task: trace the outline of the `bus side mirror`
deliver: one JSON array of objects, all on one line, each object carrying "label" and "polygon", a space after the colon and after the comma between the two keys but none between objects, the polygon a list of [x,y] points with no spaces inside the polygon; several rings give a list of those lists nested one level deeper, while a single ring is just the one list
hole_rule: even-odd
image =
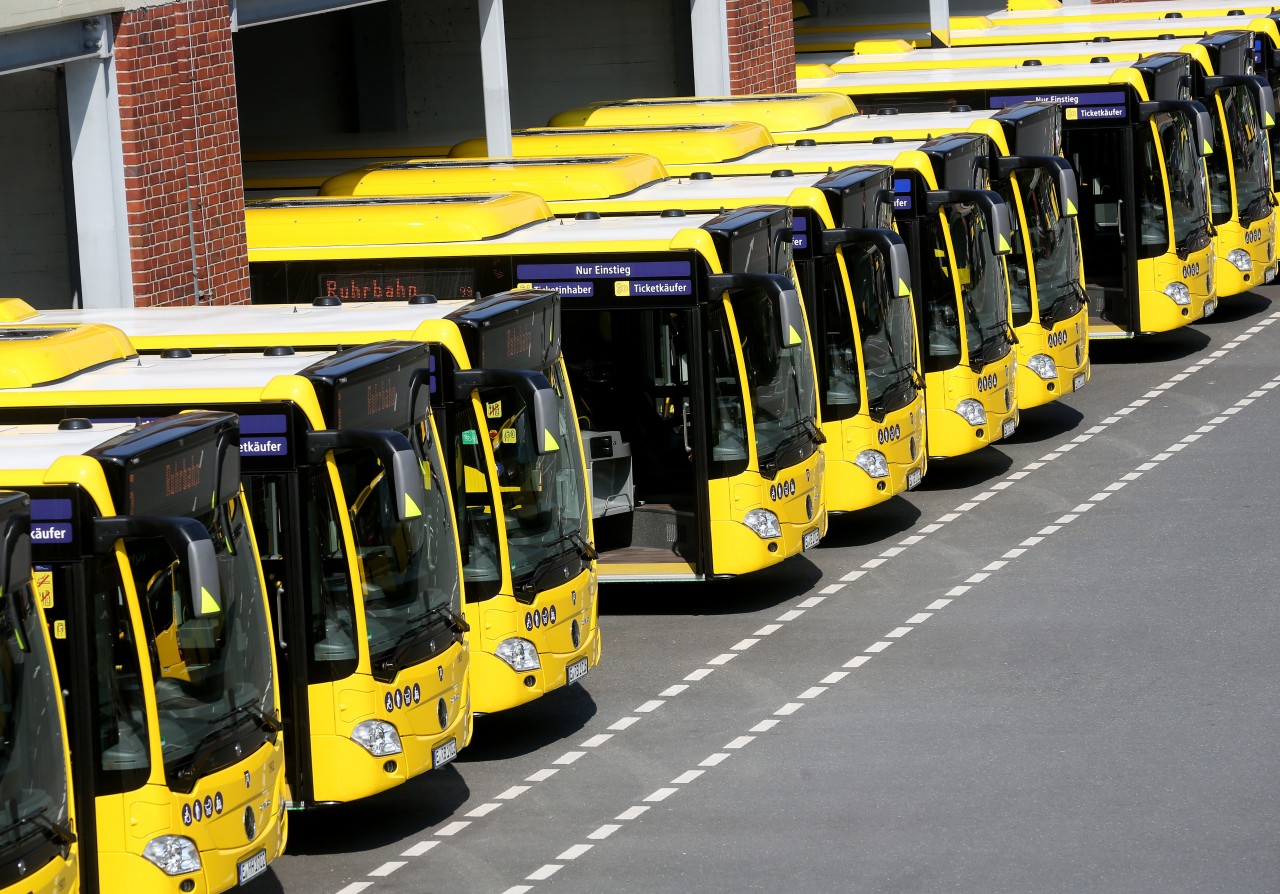
[{"label": "bus side mirror", "polygon": [[1236,75],[1228,75],[1204,78],[1204,86],[1207,92],[1213,92],[1219,89],[1243,85],[1253,97],[1263,127],[1269,129],[1275,125],[1276,117],[1275,97],[1267,81],[1260,76]]},{"label": "bus side mirror", "polygon": [[203,524],[192,518],[177,516],[117,516],[93,519],[93,534],[95,550],[100,554],[109,554],[117,540],[159,537],[165,540],[174,553],[182,560],[189,582],[193,615],[197,618],[214,616],[221,612],[222,597],[215,549],[209,533]]},{"label": "bus side mirror", "polygon": [[1060,204],[1062,217],[1072,217],[1077,215],[1079,202],[1078,187],[1074,170],[1064,157],[1053,155],[1045,156],[1018,156],[998,157],[995,161],[993,174],[1003,180],[1016,170],[1038,169],[1045,171],[1054,181]]},{"label": "bus side mirror", "polygon": [[329,451],[346,448],[372,449],[389,475],[398,520],[404,522],[421,516],[423,507],[426,503],[426,491],[421,464],[408,439],[404,434],[393,430],[344,430],[308,431],[305,435],[305,448],[308,462],[317,464],[323,462],[325,454]]},{"label": "bus side mirror", "polygon": [[1192,122],[1199,153],[1202,157],[1212,154],[1213,132],[1212,120],[1206,107],[1198,101],[1188,100],[1163,100],[1159,101],[1139,103],[1139,116],[1141,121],[1148,121],[1154,115],[1160,112],[1180,112],[1189,116]]},{"label": "bus side mirror", "polygon": [[934,213],[947,205],[959,203],[974,203],[981,209],[988,224],[992,250],[997,256],[1012,253],[1012,235],[1011,220],[1008,207],[997,192],[990,190],[966,189],[957,190],[931,190],[926,193],[926,213]]},{"label": "bus side mirror", "polygon": [[779,274],[732,273],[709,275],[707,282],[712,294],[735,289],[757,289],[765,291],[771,298],[778,313],[779,333],[782,345],[788,347],[804,344],[805,323],[799,295],[791,281],[786,277]]},{"label": "bus side mirror", "polygon": [[908,297],[911,292],[910,261],[908,250],[902,238],[893,230],[878,228],[840,228],[823,231],[821,250],[823,255],[832,254],[838,246],[872,242],[887,259],[891,286],[896,297]]},{"label": "bus side mirror", "polygon": [[545,455],[559,450],[560,446],[557,439],[559,411],[559,398],[546,375],[530,370],[480,369],[459,371],[454,374],[452,398],[456,400],[470,399],[471,390],[489,387],[511,387],[520,393],[525,403],[531,410],[536,443],[535,448],[538,455]]}]

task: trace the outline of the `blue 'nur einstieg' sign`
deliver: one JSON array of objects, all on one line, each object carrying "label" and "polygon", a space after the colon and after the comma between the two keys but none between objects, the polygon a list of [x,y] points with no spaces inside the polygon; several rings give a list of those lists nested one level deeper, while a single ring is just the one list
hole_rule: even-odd
[{"label": "blue 'nur einstieg' sign", "polygon": [[1125,91],[1105,91],[1085,92],[1065,90],[1028,94],[992,96],[990,100],[992,108],[1003,108],[1025,102],[1052,102],[1075,111],[1066,115],[1068,120],[1123,119],[1127,114],[1127,97]]}]

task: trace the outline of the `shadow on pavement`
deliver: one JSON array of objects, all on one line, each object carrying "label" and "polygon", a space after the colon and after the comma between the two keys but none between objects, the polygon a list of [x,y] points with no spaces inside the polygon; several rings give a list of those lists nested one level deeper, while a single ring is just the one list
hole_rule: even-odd
[{"label": "shadow on pavement", "polygon": [[1273,300],[1256,292],[1247,292],[1241,295],[1220,299],[1216,313],[1206,320],[1198,322],[1197,326],[1213,327],[1222,324],[1242,321],[1251,317],[1263,315],[1271,310],[1274,303]]},{"label": "shadow on pavement", "polygon": [[1210,345],[1212,340],[1209,334],[1193,327],[1185,327],[1171,332],[1128,339],[1113,339],[1091,340],[1089,345],[1090,361],[1095,368],[1099,366],[1171,362],[1195,355]]},{"label": "shadow on pavement", "polygon": [[1003,444],[1025,444],[1038,443],[1062,436],[1079,426],[1085,416],[1078,410],[1059,401],[1045,405],[1021,413],[1018,427],[1011,437],[1001,442]]},{"label": "shadow on pavement", "polygon": [[620,583],[602,583],[600,594],[600,615],[679,615],[704,616],[749,614],[775,607],[805,593],[821,579],[822,572],[803,556],[799,555],[766,569],[730,579],[704,582]]},{"label": "shadow on pavement", "polygon": [[469,746],[459,754],[458,761],[463,764],[505,760],[534,752],[559,742],[580,732],[597,711],[595,700],[582,685],[573,685],[555,690],[530,703],[496,714],[477,717],[474,735]]},{"label": "shadow on pavement", "polygon": [[[317,855],[371,851],[414,836],[452,816],[469,797],[469,789],[455,767],[447,766],[419,776],[389,791],[349,804],[291,813],[287,853],[291,855]],[[280,889],[263,888],[260,892],[255,888],[255,894]]]},{"label": "shadow on pavement", "polygon": [[1007,472],[1012,466],[1012,458],[997,448],[989,446],[970,454],[943,460],[930,460],[927,473],[920,486],[920,490],[932,492],[957,490],[979,486],[993,480]]},{"label": "shadow on pavement", "polygon": [[918,507],[902,497],[895,497],[883,503],[860,511],[831,516],[827,535],[821,542],[821,548],[841,548],[865,545],[878,542],[909,530],[920,520],[921,513]]}]

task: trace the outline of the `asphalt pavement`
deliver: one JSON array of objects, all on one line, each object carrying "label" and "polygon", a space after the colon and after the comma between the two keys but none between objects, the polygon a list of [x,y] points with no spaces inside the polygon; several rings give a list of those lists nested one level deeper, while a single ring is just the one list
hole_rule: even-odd
[{"label": "asphalt pavement", "polygon": [[1272,892],[1280,890],[1280,714],[1278,490],[1270,474],[1280,422],[1280,290],[1267,288],[1225,301],[1211,320],[1165,336],[1092,344],[1093,378],[1085,390],[1026,414],[1014,438],[969,457],[934,464],[920,489],[867,512],[836,518],[820,548],[759,575],[708,585],[607,585],[601,590],[602,663],[580,684],[512,712],[478,719],[473,743],[454,764],[366,802],[291,816],[289,852],[247,890],[356,894],[574,894],[606,890],[660,892]]}]

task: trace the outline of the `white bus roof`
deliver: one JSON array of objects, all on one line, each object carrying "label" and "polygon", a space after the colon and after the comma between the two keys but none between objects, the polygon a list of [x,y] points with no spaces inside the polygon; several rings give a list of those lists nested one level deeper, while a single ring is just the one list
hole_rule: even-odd
[{"label": "white bus roof", "polygon": [[821,135],[849,135],[853,141],[860,141],[896,130],[909,128],[915,130],[926,131],[935,136],[966,130],[974,121],[992,118],[999,110],[979,109],[960,112],[915,112],[890,115],[866,114],[844,119],[810,131],[787,133],[785,139],[797,139],[814,138]]},{"label": "white bus roof", "polygon": [[1099,4],[1087,3],[1047,10],[1001,10],[985,14],[989,20],[1003,24],[1016,24],[1023,21],[1042,21],[1049,18],[1067,20],[1078,18],[1116,16],[1122,19],[1161,19],[1174,12],[1187,17],[1202,17],[1215,13],[1225,16],[1236,9],[1248,15],[1265,15],[1273,10],[1270,4],[1247,3],[1206,0],[1145,0],[1139,4],[1132,4],[1117,8],[1114,4]]},{"label": "white bus roof", "polygon": [[[943,86],[978,81],[999,83],[1006,80],[1009,91],[1027,91],[1027,82],[1037,80],[1068,84],[1075,82],[1092,83],[1104,82],[1115,70],[1132,64],[1125,62],[1106,64],[1075,63],[1069,64],[1049,64],[1032,68],[1011,65],[955,69],[862,72],[835,75],[827,78],[798,80],[796,89],[815,90],[841,90],[847,88],[902,88],[917,84],[923,84]],[[1018,80],[1012,80],[1012,72],[1018,72]]]},{"label": "white bus roof", "polygon": [[173,391],[202,391],[214,388],[225,389],[263,388],[275,376],[295,374],[321,360],[331,356],[333,352],[297,352],[284,356],[266,356],[261,353],[240,353],[194,354],[186,357],[170,359],[155,355],[143,355],[87,370],[56,382],[29,389],[0,389],[0,396],[21,391],[43,394],[80,392]]},{"label": "white bus roof", "polygon": [[257,333],[265,335],[294,335],[331,332],[337,329],[354,332],[412,331],[424,321],[440,319],[452,312],[474,303],[468,300],[441,300],[434,304],[410,305],[406,302],[349,302],[340,306],[286,305],[267,304],[202,307],[152,307],[82,310],[57,310],[39,311],[21,321],[22,325],[104,323],[120,328],[132,339],[174,336],[173,347],[182,347],[181,336],[196,333],[210,337]]},{"label": "white bus roof", "polygon": [[1048,60],[1065,57],[1078,57],[1086,55],[1110,58],[1113,62],[1127,60],[1117,57],[1146,56],[1162,53],[1180,52],[1180,47],[1196,41],[1198,37],[1187,36],[1170,39],[1151,39],[1112,41],[1097,41],[938,48],[919,48],[897,53],[861,53],[845,55],[827,64],[838,73],[841,65],[861,66],[870,63],[883,64],[888,70],[901,70],[914,67],[952,67],[974,60],[1007,60],[1012,64],[1018,65],[1027,60]]},{"label": "white bus roof", "polygon": [[108,423],[95,423],[92,428],[80,430],[62,430],[55,424],[0,425],[0,471],[47,469],[62,456],[80,455],[119,435],[134,430],[135,423],[112,422]]}]

